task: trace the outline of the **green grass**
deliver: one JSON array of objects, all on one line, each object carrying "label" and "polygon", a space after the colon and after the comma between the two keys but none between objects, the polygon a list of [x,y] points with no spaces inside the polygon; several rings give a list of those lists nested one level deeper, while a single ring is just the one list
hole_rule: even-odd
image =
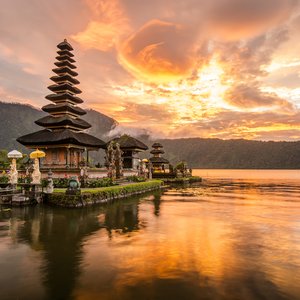
[{"label": "green grass", "polygon": [[190,176],[192,177],[188,177],[172,178],[163,178],[162,180],[166,183],[186,183],[201,182],[202,180],[202,178],[198,176]]},{"label": "green grass", "polygon": [[[82,188],[81,191],[82,194],[91,193],[93,194],[101,192],[120,191],[125,189],[126,190],[130,189],[135,190],[135,189],[139,190],[141,188],[148,187],[154,184],[160,184],[163,182],[160,180],[150,180],[152,181],[133,183],[128,183],[127,185],[113,186],[108,187],[92,188]],[[65,193],[67,189],[65,188],[55,188],[54,191],[54,193]]]},{"label": "green grass", "polygon": [[106,201],[112,199],[116,199],[125,197],[142,192],[160,188],[163,182],[160,180],[152,180],[146,182],[132,183],[125,185],[115,186],[96,188],[90,188],[82,189],[81,192],[76,195],[66,195],[65,193],[66,189],[55,189],[53,194],[48,195],[48,202],[59,206],[70,207],[84,206],[101,202],[102,200]]}]

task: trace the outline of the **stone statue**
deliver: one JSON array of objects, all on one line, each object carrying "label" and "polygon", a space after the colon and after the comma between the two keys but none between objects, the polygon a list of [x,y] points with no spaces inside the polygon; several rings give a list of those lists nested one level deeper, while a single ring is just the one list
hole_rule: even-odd
[{"label": "stone statue", "polygon": [[40,184],[41,182],[41,173],[39,169],[39,160],[40,159],[36,158],[35,157],[34,162],[32,177],[32,182],[30,183],[35,184]]},{"label": "stone statue", "polygon": [[106,162],[108,170],[108,177],[114,179],[116,178],[116,174],[115,159],[115,151],[113,146],[113,142],[112,142],[108,145],[106,153],[106,158],[107,162]]},{"label": "stone statue", "polygon": [[152,178],[153,168],[153,166],[150,160],[148,166],[149,174],[148,172],[149,176],[150,181]]},{"label": "stone statue", "polygon": [[76,195],[79,191],[80,193],[80,183],[77,176],[72,176],[69,180],[68,184],[68,188],[67,189],[66,194],[71,195]]},{"label": "stone statue", "polygon": [[49,170],[48,175],[47,183],[46,192],[48,194],[52,194],[54,189],[52,176],[53,174],[51,170]]},{"label": "stone statue", "polygon": [[16,160],[14,157],[12,160],[12,162],[10,166],[9,181],[9,183],[12,185],[16,185],[18,182],[18,173],[17,169]]},{"label": "stone statue", "polygon": [[123,176],[123,162],[122,153],[123,153],[120,147],[119,143],[115,143],[115,150],[114,148],[115,154],[115,159],[116,175],[117,180]]}]

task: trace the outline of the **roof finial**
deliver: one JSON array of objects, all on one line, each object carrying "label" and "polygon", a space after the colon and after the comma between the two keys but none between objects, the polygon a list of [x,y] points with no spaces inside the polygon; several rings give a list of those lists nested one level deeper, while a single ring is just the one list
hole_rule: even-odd
[{"label": "roof finial", "polygon": [[67,42],[67,39],[65,37],[64,42]]}]

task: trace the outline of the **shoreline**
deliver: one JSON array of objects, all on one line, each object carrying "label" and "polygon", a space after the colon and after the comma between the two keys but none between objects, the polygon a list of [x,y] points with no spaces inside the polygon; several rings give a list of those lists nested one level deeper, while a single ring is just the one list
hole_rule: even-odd
[{"label": "shoreline", "polygon": [[119,199],[126,198],[131,196],[140,194],[155,190],[161,189],[163,186],[163,180],[152,180],[150,181],[135,183],[124,185],[98,188],[82,190],[81,193],[74,195],[67,195],[62,191],[57,191],[52,194],[43,194],[43,201],[44,203],[56,206],[68,208],[79,208],[93,205],[98,204],[103,204]]}]

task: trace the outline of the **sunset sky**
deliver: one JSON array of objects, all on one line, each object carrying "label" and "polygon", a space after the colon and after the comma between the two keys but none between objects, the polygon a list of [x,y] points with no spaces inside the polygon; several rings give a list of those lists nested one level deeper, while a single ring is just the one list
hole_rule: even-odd
[{"label": "sunset sky", "polygon": [[0,101],[28,103],[40,107],[49,103],[44,97],[51,92],[47,90],[54,65],[57,44],[65,38],[73,45],[74,51],[84,106],[95,109],[117,120],[120,124],[116,130],[132,133],[147,131],[154,136],[173,138],[182,137],[243,138],[261,140],[300,140],[300,5],[298,0],[80,0],[0,0]]}]

